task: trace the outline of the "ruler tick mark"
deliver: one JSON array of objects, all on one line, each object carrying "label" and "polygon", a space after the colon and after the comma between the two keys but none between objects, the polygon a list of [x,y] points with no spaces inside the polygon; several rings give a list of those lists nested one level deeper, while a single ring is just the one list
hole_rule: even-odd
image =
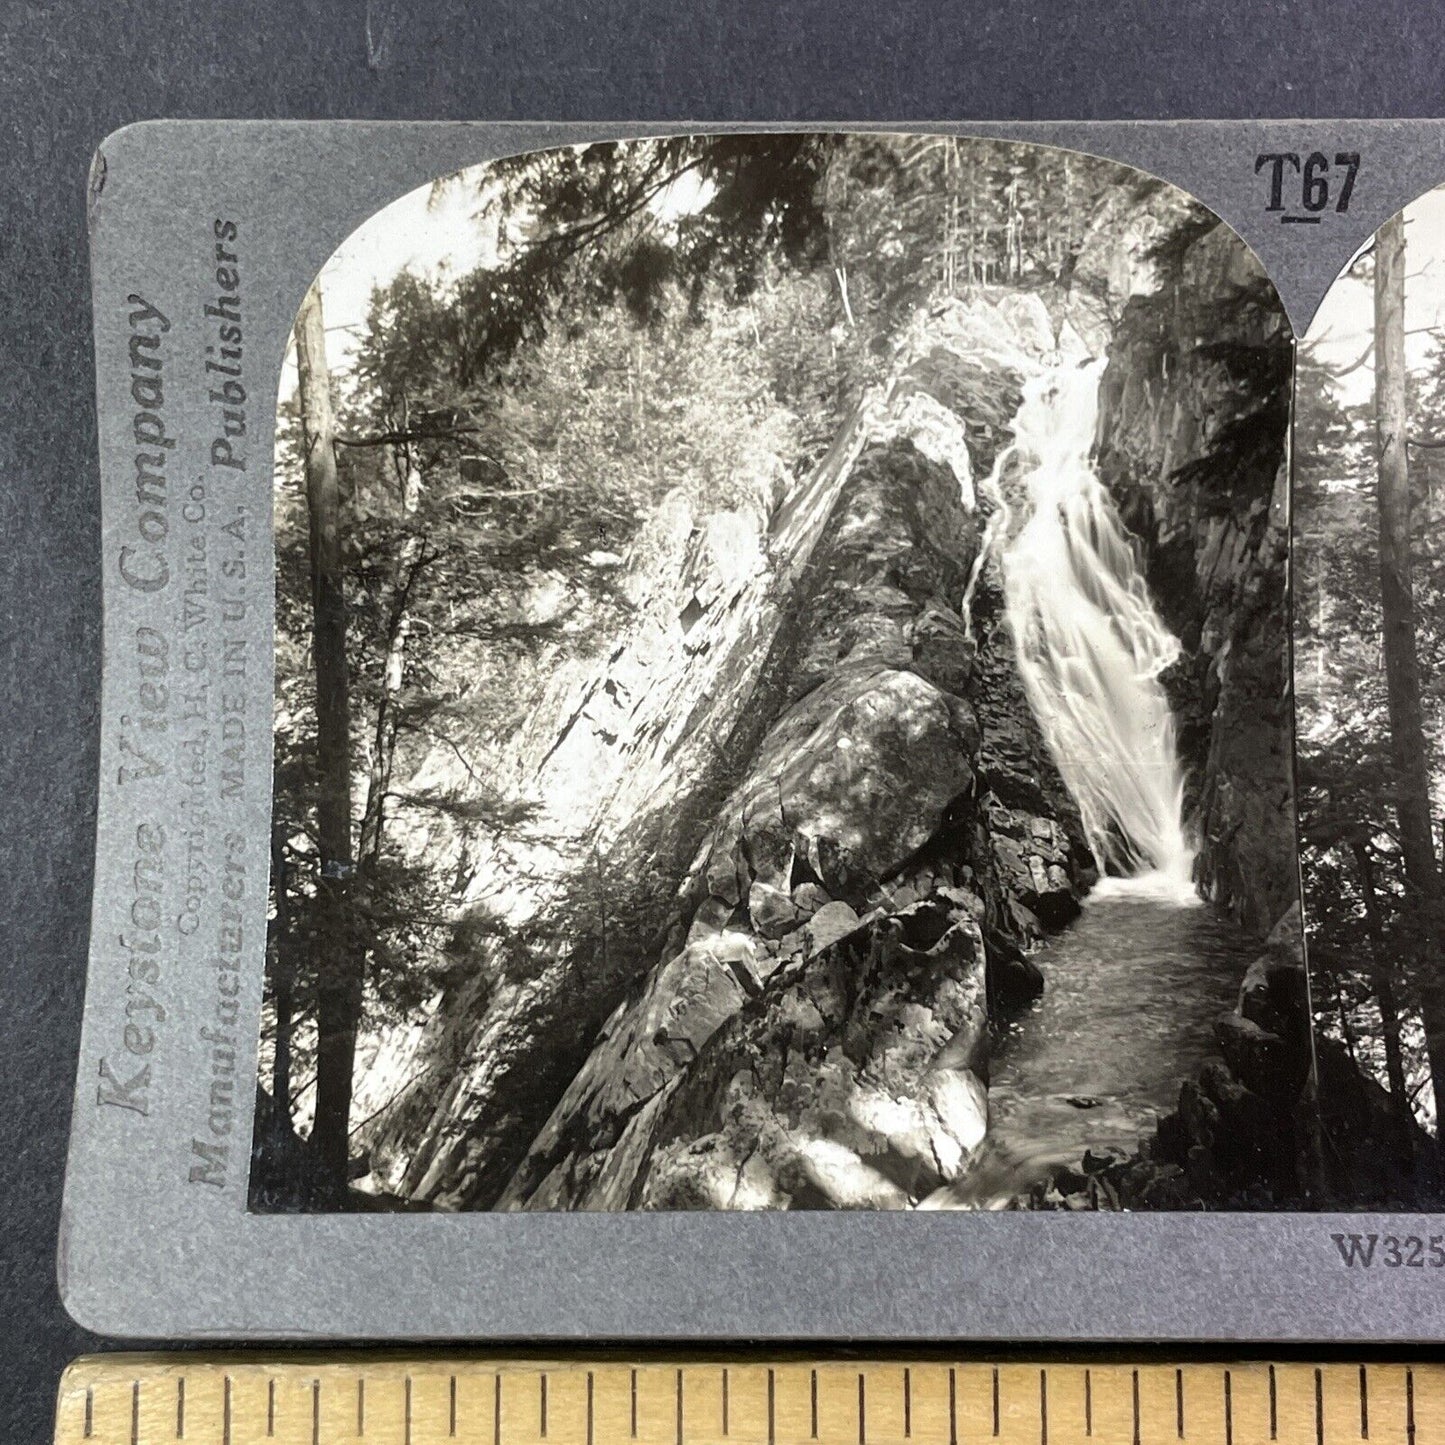
[{"label": "ruler tick mark", "polygon": [[[474,1421],[474,1402],[468,1398],[467,1432],[462,1432],[458,1382],[463,1368],[453,1361],[446,1410],[426,1392],[418,1402],[415,1376],[403,1373],[403,1408],[399,1421],[381,1396],[375,1398],[359,1361],[336,1372],[294,1380],[289,1371],[260,1373],[253,1386],[235,1394],[236,1378],[213,1366],[205,1372],[221,1406],[211,1417],[205,1389],[199,1397],[190,1387],[197,1371],[131,1366],[104,1377],[95,1374],[70,1397],[67,1409],[75,1445],[157,1445],[171,1437],[180,1445],[272,1444],[277,1436],[322,1445],[334,1438],[375,1445],[382,1439],[405,1445],[479,1440],[491,1445],[510,1445],[518,1432],[539,1445],[629,1445],[626,1431],[609,1432],[607,1411],[622,1407],[623,1376],[584,1359],[564,1369],[563,1417],[552,1419],[552,1377],[558,1366],[531,1366],[537,1413],[530,1428],[521,1396],[503,1428],[503,1371],[494,1371],[494,1430]],[[1021,1445],[1067,1445],[1065,1437],[1079,1445],[1134,1445],[1163,1445],[1172,1413],[1178,1444],[1214,1445],[1302,1445],[1339,1445],[1333,1435],[1349,1436],[1359,1445],[1424,1445],[1432,1424],[1427,1397],[1423,1426],[1419,1423],[1414,1368],[1399,1366],[1404,1382],[1399,1437],[1392,1435],[1389,1400],[1372,1410],[1372,1366],[1353,1361],[1291,1369],[1282,1400],[1277,1365],[1268,1366],[1269,1435],[1265,1431],[1257,1385],[1266,1383],[1251,1367],[1241,1404],[1247,1413],[1234,1421],[1233,1370],[1220,1362],[1195,1378],[1205,1393],[1188,1402],[1201,1426],[1196,1433],[1186,1418],[1184,1368],[1173,1366],[1174,1410],[1169,1410],[1166,1369],[1126,1364],[1116,1372],[1120,1386],[1129,1379],[1132,1426],[1112,1433],[1108,1420],[1117,1390],[1102,1376],[1104,1394],[1096,1401],[1091,1368],[1078,1364],[1041,1363],[1036,1359],[1011,1366],[1008,1441]],[[777,1445],[788,1440],[790,1400],[779,1400],[776,1369],[764,1359],[744,1369],[744,1413],[734,1432],[731,1366],[717,1362],[651,1367],[648,1389],[666,1385],[666,1370],[674,1371],[675,1432],[650,1416],[647,1437],[641,1435],[639,1365],[628,1372],[632,1441],[655,1444],[659,1425],[666,1445],[694,1445],[698,1432],[712,1431],[720,1445]],[[991,1369],[991,1377],[970,1369],[963,1382],[967,1389],[991,1384],[994,1439],[972,1412],[972,1393],[959,1405],[959,1366],[947,1366],[948,1426],[928,1425],[926,1415],[944,1401],[925,1370],[924,1395],[915,1401],[911,1363],[906,1356],[889,1364],[876,1380],[885,1417],[896,1407],[893,1426],[883,1420],[877,1428],[899,1445],[1003,1445],[1002,1364]],[[854,1360],[830,1366],[820,1361],[809,1375],[811,1432],[799,1430],[800,1445],[834,1439],[821,1436],[820,1389],[830,1391],[830,1432],[841,1426],[846,1445],[883,1445],[870,1417],[870,1370]],[[712,1369],[720,1391],[712,1427],[705,1424],[706,1404],[701,1393],[689,1417],[686,1372],[690,1368],[703,1395]],[[1358,1405],[1326,1417],[1325,1370],[1342,1392],[1354,1384]],[[1038,1433],[1030,1431],[1024,1377],[1031,1370],[1038,1371]],[[849,1373],[857,1383],[857,1430],[834,1418],[843,1398],[852,1393]],[[754,1417],[756,1387],[766,1375],[767,1435]],[[338,1397],[321,1428],[321,1390],[329,1377]],[[585,1426],[566,1403],[585,1379]],[[1292,1404],[1288,1389],[1306,1389],[1313,1374],[1312,1408],[1303,1394]],[[304,1393],[309,1384],[311,1430],[305,1430]],[[278,1386],[287,1392],[287,1413],[278,1416]],[[1142,1394],[1147,1371],[1151,1390],[1147,1421]],[[345,1401],[347,1379],[354,1383],[354,1405]],[[1349,1418],[1358,1410],[1357,1434],[1350,1436]],[[514,1383],[527,1394],[525,1375],[519,1372]],[[264,1416],[259,1385],[266,1382]],[[914,1404],[922,1405],[926,1418],[916,1417]],[[354,1435],[346,1429],[354,1407]],[[826,1367],[829,1378],[820,1385],[819,1376]],[[367,1409],[378,1398],[380,1413]],[[1222,1394],[1209,1399],[1216,1383]],[[95,1394],[102,1392],[97,1417]],[[1106,1414],[1096,1420],[1096,1406]]]}]

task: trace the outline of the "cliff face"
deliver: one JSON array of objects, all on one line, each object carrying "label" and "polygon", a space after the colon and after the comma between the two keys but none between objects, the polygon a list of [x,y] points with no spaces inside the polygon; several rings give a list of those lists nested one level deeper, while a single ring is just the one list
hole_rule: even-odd
[{"label": "cliff face", "polygon": [[[515,772],[548,811],[544,844],[462,859],[489,914],[549,942],[520,958],[488,934],[477,943],[431,1025],[387,1062],[409,1081],[363,1132],[381,1186],[442,1207],[656,1203],[723,1186],[670,1152],[672,1141],[719,1139],[732,1126],[728,1048],[752,1055],[758,1030],[796,1029],[811,1083],[789,1104],[769,1094],[775,1115],[717,1143],[717,1158],[771,1159],[768,1188],[786,1193],[871,1188],[875,1167],[856,1162],[887,1149],[842,1128],[841,1118],[920,1111],[889,1148],[917,1163],[885,1170],[905,1196],[960,1167],[984,1119],[975,1045],[985,1026],[989,974],[999,998],[1037,986],[1022,951],[1042,930],[1071,916],[1087,861],[1077,817],[1013,679],[1007,636],[969,638],[958,608],[980,537],[972,477],[991,464],[1017,402],[1016,362],[1040,358],[1054,343],[1042,305],[1011,295],[942,308],[905,340],[891,378],[863,403],[820,466],[799,484],[776,487],[754,514],[662,515],[655,544],[630,575],[639,618],[606,661],[561,679],[529,728]],[[796,1020],[799,987],[811,998],[811,1034]],[[897,1039],[862,1027],[892,1010]],[[837,1178],[805,1163],[816,1143]],[[776,1038],[768,1049],[781,1068],[792,1055]],[[769,1154],[761,1142],[781,1131],[790,1142]]]},{"label": "cliff face", "polygon": [[1183,643],[1186,654],[1168,679],[1181,723],[1181,746],[1190,776],[1188,811],[1198,839],[1200,887],[1248,928],[1266,933],[1297,898],[1291,780],[1292,720],[1289,690],[1285,567],[1288,537],[1286,446],[1292,337],[1278,300],[1255,260],[1221,224],[1181,238],[1163,263],[1167,283],[1155,294],[1135,297],[1125,307],[1102,384],[1097,458],[1099,473],[1131,531],[1143,541],[1148,579],[1161,614]]},{"label": "cliff face", "polygon": [[[504,1208],[903,1207],[959,1176],[985,1132],[988,1005],[1036,987],[1020,949],[1075,911],[1075,886],[1086,864],[1076,817],[1030,720],[974,707],[987,671],[956,610],[977,545],[977,522],[953,471],[900,440],[862,453],[816,552],[806,643],[789,674],[790,702],[766,736],[696,859],[680,895],[688,938],[616,1012],[501,1199]],[[984,654],[1009,644],[1001,634],[985,643]]]}]

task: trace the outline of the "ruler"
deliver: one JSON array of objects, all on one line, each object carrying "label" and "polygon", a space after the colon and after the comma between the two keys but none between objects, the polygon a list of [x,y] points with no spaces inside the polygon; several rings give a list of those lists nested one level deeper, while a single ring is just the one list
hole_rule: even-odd
[{"label": "ruler", "polygon": [[632,1445],[1071,1445],[1347,1445],[1351,1442],[1445,1445],[1445,1365],[1257,1363],[976,1363],[918,1360],[534,1360],[353,1356],[208,1359],[188,1356],[107,1355],[84,1359],[69,1367],[60,1386],[56,1445],[172,1445],[338,1445]]}]

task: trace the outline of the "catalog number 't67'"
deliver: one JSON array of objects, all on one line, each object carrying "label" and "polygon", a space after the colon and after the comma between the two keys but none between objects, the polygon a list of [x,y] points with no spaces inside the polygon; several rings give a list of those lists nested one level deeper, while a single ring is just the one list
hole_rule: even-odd
[{"label": "catalog number 't67'", "polygon": [[1336,152],[1332,161],[1325,152],[1315,151],[1303,156],[1294,152],[1260,153],[1255,159],[1255,174],[1268,173],[1269,191],[1268,212],[1282,213],[1281,220],[1289,219],[1286,188],[1294,192],[1294,178],[1298,177],[1299,203],[1310,218],[1328,209],[1333,194],[1335,211],[1343,213],[1348,209],[1360,164],[1360,152]]}]

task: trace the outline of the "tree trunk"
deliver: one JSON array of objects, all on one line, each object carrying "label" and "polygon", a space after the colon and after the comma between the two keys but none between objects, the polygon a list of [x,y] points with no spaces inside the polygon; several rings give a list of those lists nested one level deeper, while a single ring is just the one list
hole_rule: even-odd
[{"label": "tree trunk", "polygon": [[291,1034],[294,1023],[294,992],[295,974],[290,921],[289,868],[285,853],[285,841],[280,827],[273,829],[271,853],[273,886],[275,897],[274,948],[272,967],[272,990],[275,1019],[275,1041],[273,1055],[272,1095],[278,1115],[290,1128],[291,1084]]},{"label": "tree trunk", "polygon": [[949,296],[956,294],[957,263],[959,225],[959,172],[958,143],[956,138],[948,138],[944,145],[944,185],[947,196],[944,233],[945,243],[944,286]]},{"label": "tree trunk", "polygon": [[854,329],[854,320],[848,291],[846,259],[839,243],[836,224],[838,208],[846,199],[846,179],[836,157],[829,162],[824,175],[825,229],[828,259],[839,289],[840,299],[848,329]]},{"label": "tree trunk", "polygon": [[1387,954],[1383,923],[1380,914],[1372,861],[1365,841],[1356,838],[1351,845],[1359,873],[1370,941],[1370,970],[1372,987],[1380,1007],[1388,1083],[1401,1168],[1408,1171],[1414,1164],[1413,1138],[1414,1120],[1405,1074],[1400,1028],[1400,1017],[1390,959]]},{"label": "tree trunk", "polygon": [[320,869],[315,955],[317,982],[317,1096],[311,1140],[315,1155],[338,1195],[346,1188],[350,1110],[355,1052],[362,1002],[361,963],[351,945],[347,896],[352,878],[349,683],[346,649],[347,629],[341,550],[340,503],[335,444],[336,436],[319,287],[313,283],[301,307],[296,326],[298,376],[305,461],[313,609],[313,655],[317,713],[316,802]]},{"label": "tree trunk", "polygon": [[[404,538],[394,569],[392,595],[381,695],[377,710],[366,800],[361,821],[359,858],[363,869],[372,868],[380,856],[384,832],[386,797],[390,787],[396,742],[396,710],[403,683],[406,653],[411,627],[410,596],[420,562],[420,538],[414,531]],[[415,465],[407,461],[402,496],[403,513],[408,519],[414,516],[420,500],[421,474]]]},{"label": "tree trunk", "polygon": [[835,269],[835,276],[837,280],[841,302],[848,327],[852,330],[856,324],[850,301],[846,268],[838,265]]},{"label": "tree trunk", "polygon": [[1411,509],[1408,472],[1405,343],[1405,241],[1403,216],[1397,215],[1381,226],[1375,245],[1375,408],[1381,595],[1391,754],[1400,845],[1420,942],[1420,995],[1438,1119],[1445,1119],[1445,980],[1442,976],[1440,880],[1431,824],[1429,763],[1423,727],[1412,572]]},{"label": "tree trunk", "polygon": [[967,280],[970,288],[978,282],[978,206],[976,158],[973,149],[969,148],[968,199]]}]

